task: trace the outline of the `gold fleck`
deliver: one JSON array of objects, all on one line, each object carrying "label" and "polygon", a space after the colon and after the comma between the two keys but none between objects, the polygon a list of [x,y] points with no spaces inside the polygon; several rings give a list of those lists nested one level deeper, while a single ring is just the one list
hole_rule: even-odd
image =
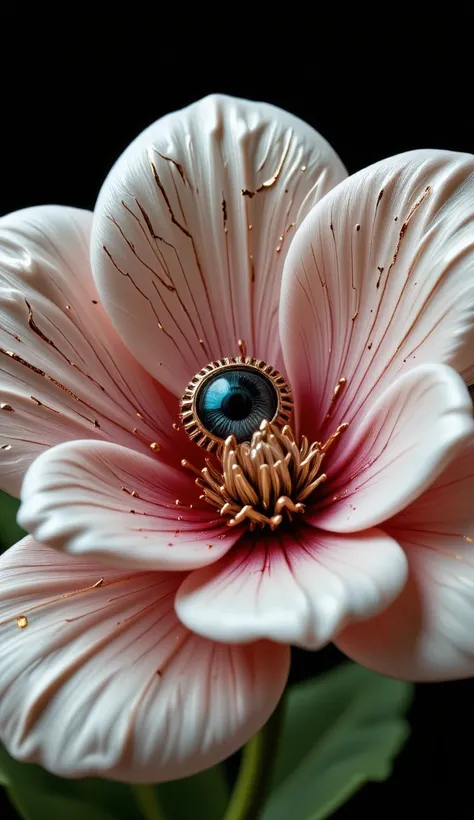
[{"label": "gold fleck", "polygon": [[1,446],[1,449],[7,451],[5,450],[10,450],[12,446],[11,444],[6,444]]},{"label": "gold fleck", "polygon": [[238,346],[241,357],[244,358],[247,356],[247,347],[245,341],[239,338],[238,342]]},{"label": "gold fleck", "polygon": [[250,224],[249,223],[248,228],[249,231],[252,230],[253,226],[254,225]]},{"label": "gold fleck", "polygon": [[141,419],[143,419],[143,415],[138,411],[136,411],[136,416]]},{"label": "gold fleck", "polygon": [[474,541],[474,539],[468,536],[463,536],[464,540],[468,542],[469,543],[473,543]]},{"label": "gold fleck", "polygon": [[174,430],[178,432],[180,429],[180,428],[177,423],[173,423],[172,426]]},{"label": "gold fleck", "polygon": [[132,497],[136,497],[137,499],[139,496],[138,494],[134,489],[131,493]]},{"label": "gold fleck", "polygon": [[4,402],[3,402],[1,403],[0,404],[0,409],[3,410],[11,412],[14,412],[14,410],[12,406]]},{"label": "gold fleck", "polygon": [[210,544],[208,544],[207,547],[209,550],[213,548],[214,545]]},{"label": "gold fleck", "polygon": [[200,345],[204,345],[204,341],[202,339],[198,339],[198,341]]},{"label": "gold fleck", "polygon": [[285,235],[294,227],[295,227],[295,222],[291,222],[286,228],[283,234],[279,236],[279,244],[276,249],[276,251],[278,254],[281,250]]},{"label": "gold fleck", "polygon": [[27,627],[28,625],[28,620],[26,616],[22,615],[21,615],[17,617],[16,622],[19,629],[23,629]]},{"label": "gold fleck", "polygon": [[301,171],[304,172],[306,171],[307,167],[308,166],[304,165],[302,166],[301,167]]},{"label": "gold fleck", "polygon": [[70,311],[71,309],[71,305],[67,304],[66,306],[66,310]]},{"label": "gold fleck", "polygon": [[149,445],[151,450],[155,452],[159,452],[161,448],[158,442],[154,441]]}]

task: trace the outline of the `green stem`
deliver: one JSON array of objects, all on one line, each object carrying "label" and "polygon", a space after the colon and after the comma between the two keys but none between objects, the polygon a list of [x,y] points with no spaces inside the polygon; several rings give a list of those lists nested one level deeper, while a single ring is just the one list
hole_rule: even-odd
[{"label": "green stem", "polygon": [[165,816],[159,804],[155,788],[153,786],[139,785],[131,786],[137,804],[145,820],[166,820]]},{"label": "green stem", "polygon": [[267,723],[258,734],[251,739],[244,748],[241,764],[235,786],[223,820],[258,820],[266,798],[275,760],[284,710],[284,697]]}]

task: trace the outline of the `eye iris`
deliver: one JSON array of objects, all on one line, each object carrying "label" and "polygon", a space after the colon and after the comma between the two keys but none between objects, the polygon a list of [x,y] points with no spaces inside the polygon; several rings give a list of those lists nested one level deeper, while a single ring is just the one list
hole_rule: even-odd
[{"label": "eye iris", "polygon": [[235,368],[217,374],[206,382],[199,394],[196,408],[200,421],[208,431],[216,437],[224,439],[231,434],[235,435],[238,442],[249,440],[264,419],[272,420],[277,411],[278,405],[277,393],[271,382],[264,374],[241,368]]}]

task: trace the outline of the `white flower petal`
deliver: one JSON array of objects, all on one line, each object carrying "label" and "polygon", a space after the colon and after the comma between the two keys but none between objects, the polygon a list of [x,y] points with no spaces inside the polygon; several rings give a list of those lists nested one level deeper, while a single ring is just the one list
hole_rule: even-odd
[{"label": "white flower petal", "polygon": [[169,449],[174,455],[180,439],[171,426],[179,414],[176,402],[137,363],[119,339],[102,307],[90,272],[89,255],[89,238],[92,216],[89,212],[63,207],[33,207],[2,217],[0,223],[0,487],[17,496],[25,470],[38,454],[58,443],[77,438],[105,439],[118,442],[146,452],[151,441],[159,440],[163,457]]},{"label": "white flower petal", "polygon": [[[474,378],[474,156],[440,151],[413,151],[380,162],[350,177],[317,204],[296,234],[288,252],[282,283],[280,325],[285,363],[295,395],[298,425],[310,438],[325,439],[338,423],[363,418],[377,397],[400,375],[419,364],[445,362],[461,373],[469,384]],[[346,379],[335,402],[331,399],[340,379]]]},{"label": "white flower petal", "polygon": [[173,595],[182,575],[171,573],[126,573],[57,553],[26,539],[0,557],[0,738],[14,757],[39,763],[65,778],[96,774],[124,781],[149,783],[183,777],[210,766],[234,752],[264,724],[276,706],[287,680],[289,649],[265,642],[243,647],[215,644],[193,635],[179,623],[173,609]]},{"label": "white flower petal", "polygon": [[137,138],[114,166],[102,189],[94,215],[92,242],[92,267],[104,303],[119,333],[139,361],[172,392],[180,396],[191,377],[210,361],[238,354],[238,339],[246,340],[249,354],[279,365],[278,304],[282,266],[293,232],[313,205],[346,175],[342,164],[323,138],[302,121],[270,105],[212,95],[155,123]]},{"label": "white flower petal", "polygon": [[474,441],[446,470],[428,491],[386,525],[389,533],[405,550],[409,565],[409,580],[403,592],[389,608],[376,618],[343,631],[336,641],[340,649],[357,661],[383,674],[414,680],[444,680],[471,677],[474,671]]},{"label": "white flower petal", "polygon": [[76,555],[87,555],[116,566],[179,570],[191,569],[211,563],[225,553],[240,537],[240,531],[227,527],[223,519],[199,498],[199,491],[190,475],[183,470],[177,470],[155,459],[111,443],[88,441],[76,441],[57,446],[42,454],[28,470],[23,484],[18,519],[22,526],[40,542]]},{"label": "white flower petal", "polygon": [[324,532],[304,524],[265,536],[253,534],[246,536],[221,560],[209,567],[195,571],[188,576],[181,586],[176,599],[176,610],[183,623],[197,633],[215,640],[227,642],[253,641],[262,638],[299,645],[311,650],[324,646],[344,624],[369,617],[387,606],[399,592],[406,580],[406,560],[402,550],[392,538],[377,530],[347,536]]},{"label": "white flower petal", "polygon": [[425,365],[411,371],[399,379],[378,399],[365,418],[346,431],[335,448],[336,452],[329,451],[323,468],[331,478],[324,487],[325,499],[308,518],[316,526],[338,532],[353,532],[380,524],[407,506],[431,484],[474,434],[473,407],[468,391],[459,375],[447,365]]}]

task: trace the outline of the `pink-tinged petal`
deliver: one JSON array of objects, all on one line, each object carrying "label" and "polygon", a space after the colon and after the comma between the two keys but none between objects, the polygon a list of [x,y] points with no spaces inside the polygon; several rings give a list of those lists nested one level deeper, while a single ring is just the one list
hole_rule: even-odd
[{"label": "pink-tinged petal", "polygon": [[409,566],[409,580],[403,592],[387,610],[376,618],[343,631],[336,641],[340,649],[360,663],[390,676],[420,681],[455,679],[474,676],[474,442],[472,442],[438,479],[434,485],[415,502],[386,525],[389,533],[405,550]]},{"label": "pink-tinged petal", "polygon": [[461,377],[451,368],[445,365],[425,365],[411,371],[394,383],[377,401],[364,420],[348,429],[340,441],[334,459],[330,450],[324,468],[332,480],[328,482],[326,498],[308,519],[316,526],[339,532],[354,532],[379,524],[397,513],[422,494],[442,472],[449,463],[465,446],[474,433],[471,399]]},{"label": "pink-tinged petal", "polygon": [[229,528],[213,509],[199,499],[199,492],[190,475],[150,457],[111,443],[87,441],[77,441],[59,445],[44,453],[35,461],[26,474],[21,493],[22,502],[18,517],[20,524],[40,542],[76,555],[88,555],[117,566],[184,570],[204,566],[218,559],[237,541],[241,534],[239,530]]},{"label": "pink-tinged petal", "polygon": [[279,699],[288,677],[289,649],[265,642],[240,647],[215,644],[190,633],[176,618],[172,599],[183,575],[175,573],[126,573],[56,553],[27,538],[0,557],[0,738],[14,757],[39,763],[62,777],[99,775],[130,782],[155,782],[187,776],[228,756],[250,738],[268,719]]},{"label": "pink-tinged petal", "polygon": [[36,456],[49,447],[66,440],[90,438],[110,440],[146,451],[151,441],[158,440],[164,453],[174,448],[177,435],[172,428],[178,412],[175,399],[170,397],[133,358],[118,337],[102,307],[90,272],[89,242],[92,214],[77,209],[51,206],[26,209],[0,218],[0,487],[18,496],[24,471]]},{"label": "pink-tinged petal", "polygon": [[342,164],[323,138],[302,121],[270,105],[220,96],[211,96],[159,120],[137,138],[118,161],[105,182],[95,210],[92,243],[92,266],[106,309],[128,347],[145,367],[172,392],[180,396],[191,377],[210,361],[238,354],[237,340],[245,339],[250,354],[279,365],[278,304],[283,261],[294,231],[313,205],[346,175]]},{"label": "pink-tinged petal", "polygon": [[[474,156],[440,151],[412,151],[380,162],[350,177],[316,205],[295,236],[288,254],[282,283],[280,325],[284,358],[295,395],[299,427],[309,436],[324,437],[339,423],[364,416],[379,395],[400,375],[418,364],[443,362],[454,367],[470,383],[474,378]],[[334,403],[331,399],[340,379],[346,379]]]},{"label": "pink-tinged petal", "polygon": [[194,571],[183,582],[176,599],[176,610],[183,623],[195,632],[211,639],[232,643],[268,638],[274,641],[294,644],[310,649],[322,648],[346,623],[370,617],[386,607],[400,591],[406,581],[406,558],[398,545],[392,538],[377,530],[346,536],[329,533],[301,524],[280,533],[247,536],[219,562],[210,567]]}]

